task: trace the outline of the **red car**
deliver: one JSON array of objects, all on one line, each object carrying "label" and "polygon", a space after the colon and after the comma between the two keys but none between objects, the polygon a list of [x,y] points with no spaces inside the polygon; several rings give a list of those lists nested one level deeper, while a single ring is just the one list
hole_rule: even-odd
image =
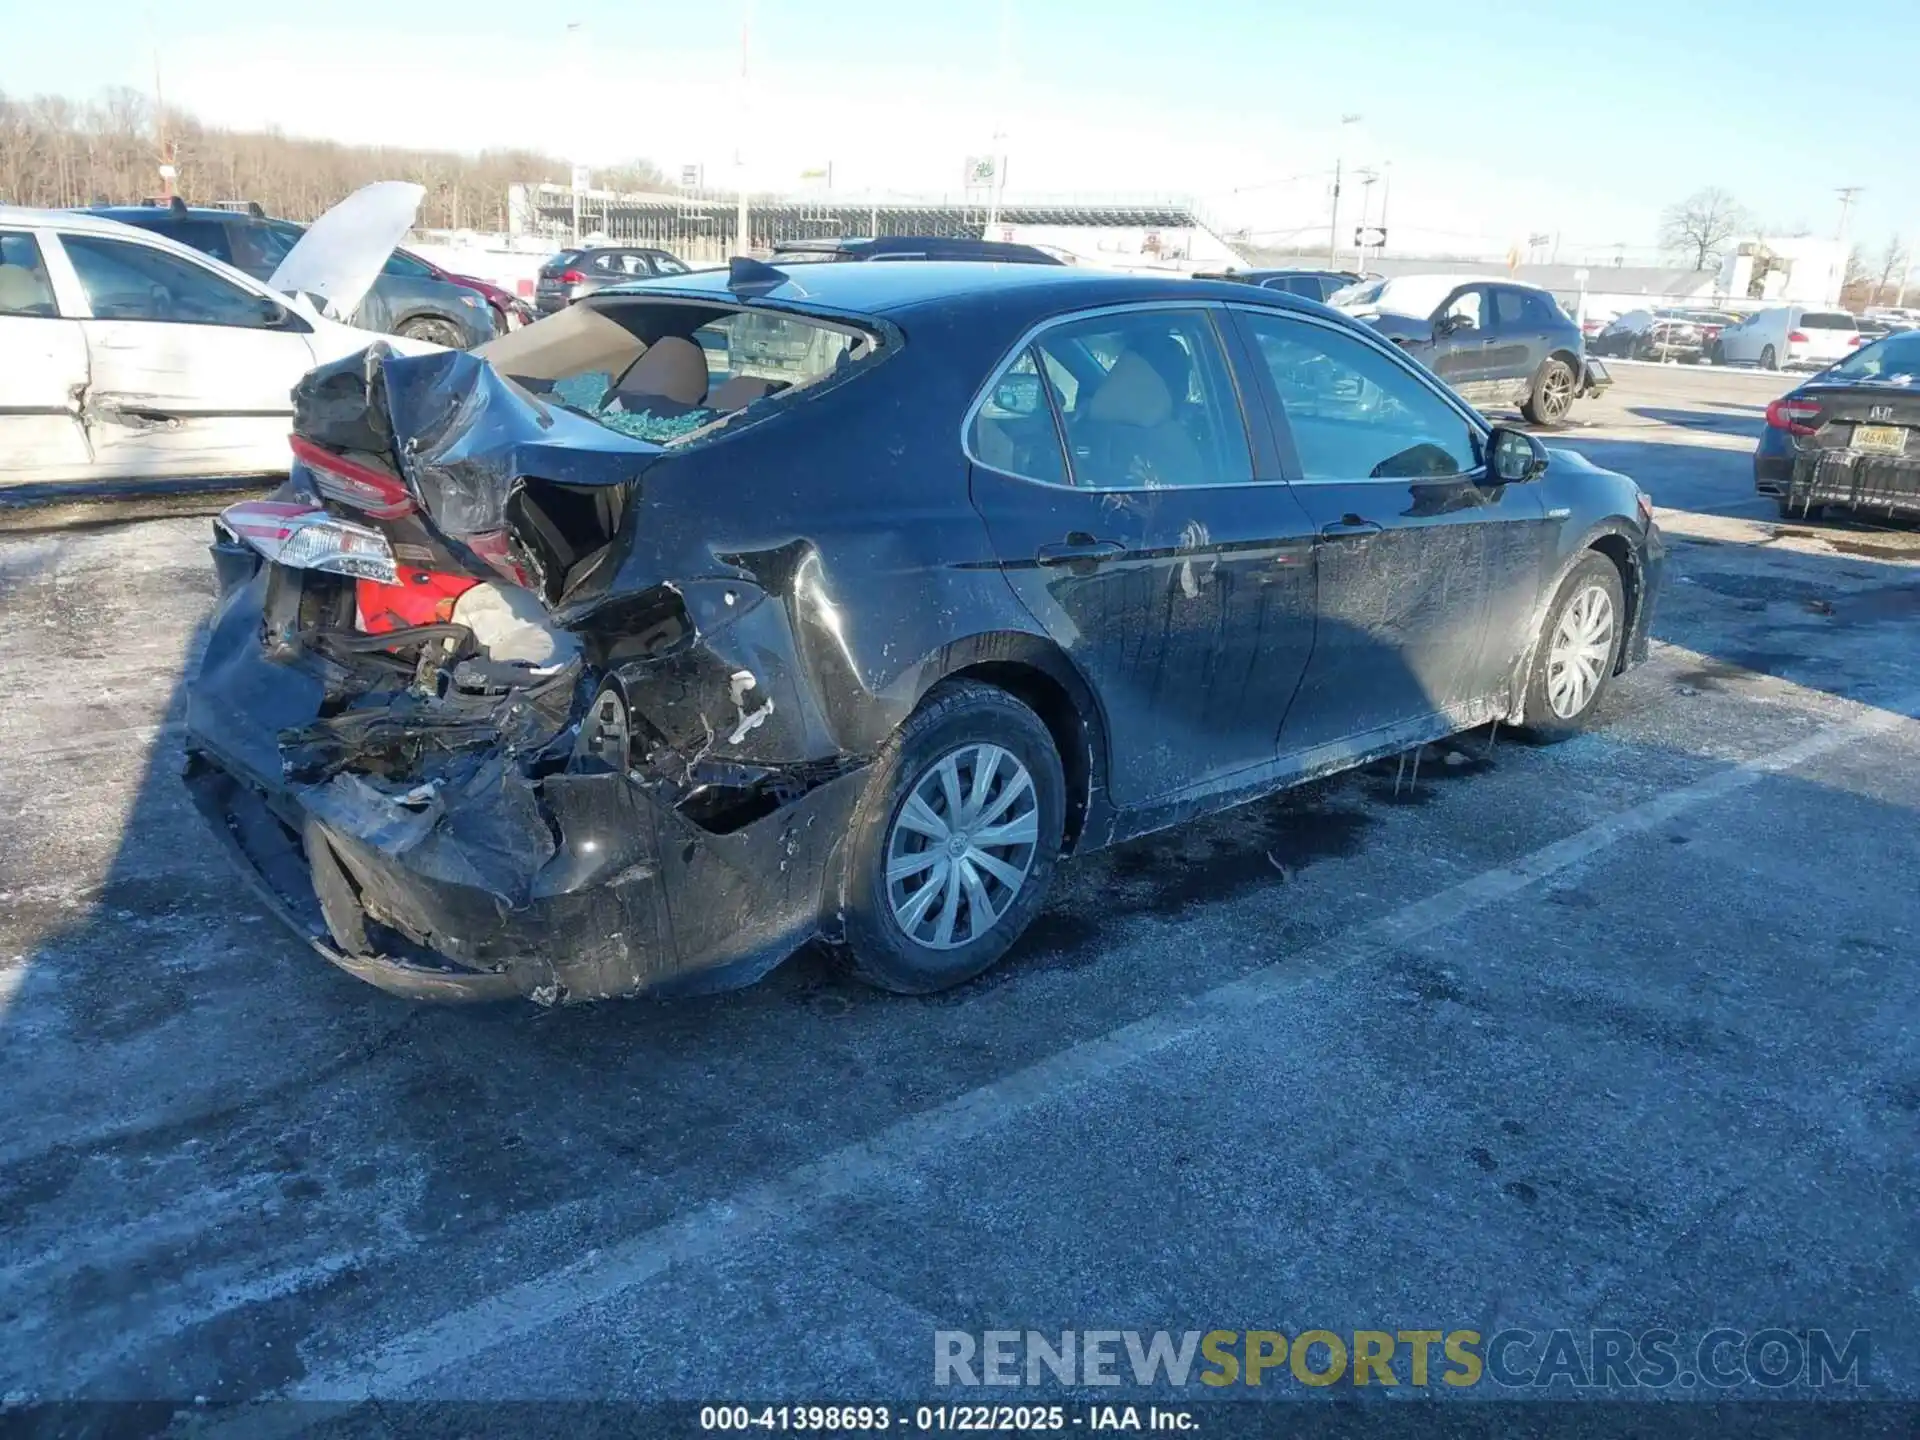
[{"label": "red car", "polygon": [[468,288],[482,295],[494,312],[498,331],[504,333],[530,323],[537,317],[530,303],[499,286],[480,278],[452,272],[403,248],[396,248],[388,262],[388,268],[416,266],[436,279]]}]

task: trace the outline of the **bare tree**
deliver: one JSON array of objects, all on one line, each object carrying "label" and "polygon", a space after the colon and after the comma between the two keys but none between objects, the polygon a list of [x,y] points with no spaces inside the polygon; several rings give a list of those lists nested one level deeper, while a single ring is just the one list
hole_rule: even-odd
[{"label": "bare tree", "polygon": [[[0,93],[0,202],[39,207],[138,202],[159,195],[162,133],[178,174],[172,189],[191,203],[254,200],[270,213],[301,221],[313,218],[362,185],[381,179],[412,180],[428,187],[418,220],[422,226],[505,225],[505,192],[512,182],[567,181],[571,167],[560,158],[524,150],[461,153],[353,145],[290,137],[276,131],[244,132],[207,127],[186,112],[169,107],[162,118],[139,92],[119,88],[86,103],[55,96],[20,98]],[[617,170],[625,189],[666,189],[657,166],[638,158]]]},{"label": "bare tree", "polygon": [[1889,238],[1881,255],[1881,266],[1879,279],[1871,303],[1881,304],[1886,302],[1886,293],[1893,288],[1895,277],[1904,274],[1908,260],[1908,252],[1899,233],[1895,231]]},{"label": "bare tree", "polygon": [[1663,247],[1689,260],[1694,270],[1704,270],[1719,256],[1727,242],[1748,226],[1748,216],[1728,191],[1709,186],[1696,192],[1685,200],[1668,208],[1662,217],[1660,239]]}]

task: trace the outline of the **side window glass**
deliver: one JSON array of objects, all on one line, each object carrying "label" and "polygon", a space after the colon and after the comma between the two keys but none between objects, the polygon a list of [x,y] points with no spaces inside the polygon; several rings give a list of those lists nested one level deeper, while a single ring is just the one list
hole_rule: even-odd
[{"label": "side window glass", "polygon": [[1449,333],[1461,333],[1485,329],[1485,320],[1483,314],[1483,291],[1476,288],[1467,290],[1456,296],[1446,305],[1441,314],[1440,323]]},{"label": "side window glass", "polygon": [[1073,388],[1059,387],[1058,396],[1074,484],[1099,489],[1159,489],[1249,482],[1252,474],[1251,457],[1236,394],[1209,318],[1203,311],[1143,311],[1097,317],[1051,329],[1037,343],[1050,377],[1059,369],[1073,377]]},{"label": "side window glass", "polygon": [[663,255],[658,255],[653,258],[654,268],[658,274],[681,274],[688,273],[688,267],[677,259]]},{"label": "side window glass", "polygon": [[300,228],[284,222],[252,222],[233,226],[234,257],[232,262],[239,269],[259,279],[269,278],[302,235]]},{"label": "side window glass", "polygon": [[225,225],[215,220],[189,219],[171,227],[164,233],[183,244],[231,265],[233,259]]},{"label": "side window glass", "polygon": [[1001,472],[1055,484],[1068,483],[1057,431],[1032,348],[1027,350],[997,378],[976,414],[969,438],[969,448],[978,462]]},{"label": "side window glass", "polygon": [[0,316],[43,318],[57,318],[57,309],[51,284],[36,239],[30,234],[0,232]]},{"label": "side window glass", "polygon": [[1472,471],[1479,463],[1477,439],[1466,418],[1405,365],[1361,340],[1329,328],[1275,316],[1242,312],[1283,406],[1305,481],[1321,481],[1452,476]]},{"label": "side window glass", "polygon": [[269,329],[279,317],[266,300],[184,259],[150,247],[96,236],[65,234],[61,239],[96,318],[154,321]]}]

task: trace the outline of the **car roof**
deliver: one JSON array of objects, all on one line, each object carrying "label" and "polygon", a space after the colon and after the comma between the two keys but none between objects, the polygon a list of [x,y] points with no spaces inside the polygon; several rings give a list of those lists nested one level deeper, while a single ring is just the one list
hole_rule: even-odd
[{"label": "car roof", "polygon": [[251,216],[245,212],[210,206],[173,207],[162,205],[114,205],[85,207],[87,213],[120,220],[149,219],[160,216],[205,219],[223,219],[245,221],[267,218]]},{"label": "car roof", "polygon": [[[124,210],[151,215],[165,211],[143,207],[114,207],[107,209],[64,209],[0,206],[0,224],[45,228],[56,228],[76,233],[123,235],[131,228],[118,218],[118,212]],[[144,238],[154,238],[151,231],[139,229]]]},{"label": "car roof", "polygon": [[0,226],[51,229],[73,234],[91,234],[132,241],[173,253],[203,267],[210,266],[250,290],[263,295],[274,294],[261,281],[210,255],[160,232],[125,224],[109,215],[89,211],[0,206]]},{"label": "car roof", "polygon": [[1074,267],[992,262],[926,261],[898,264],[793,266],[778,283],[745,286],[736,294],[727,269],[698,270],[685,275],[624,283],[599,293],[603,296],[669,294],[734,303],[741,299],[762,300],[781,307],[879,315],[995,297],[1014,298],[1034,312],[1153,301],[1190,302],[1199,296],[1331,314],[1318,304],[1278,292],[1256,291],[1241,282],[1198,279],[1175,273],[1146,275]]}]

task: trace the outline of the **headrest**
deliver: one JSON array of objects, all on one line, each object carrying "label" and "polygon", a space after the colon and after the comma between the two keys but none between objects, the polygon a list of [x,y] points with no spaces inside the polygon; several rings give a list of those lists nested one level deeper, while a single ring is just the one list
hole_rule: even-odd
[{"label": "headrest", "polygon": [[773,382],[764,378],[748,376],[737,376],[724,382],[711,393],[707,401],[708,407],[721,412],[731,412],[739,410],[769,394],[773,388]]},{"label": "headrest", "polygon": [[1104,423],[1149,427],[1166,423],[1173,415],[1173,399],[1166,383],[1153,367],[1137,352],[1127,351],[1120,356],[1091,399],[1088,409],[1089,419]]},{"label": "headrest", "polygon": [[0,310],[19,312],[50,305],[53,301],[50,289],[35,272],[16,264],[0,264]]},{"label": "headrest", "polygon": [[698,344],[677,336],[666,336],[655,342],[634,363],[618,383],[618,393],[659,396],[683,405],[698,405],[706,396],[709,374],[704,352]]}]

